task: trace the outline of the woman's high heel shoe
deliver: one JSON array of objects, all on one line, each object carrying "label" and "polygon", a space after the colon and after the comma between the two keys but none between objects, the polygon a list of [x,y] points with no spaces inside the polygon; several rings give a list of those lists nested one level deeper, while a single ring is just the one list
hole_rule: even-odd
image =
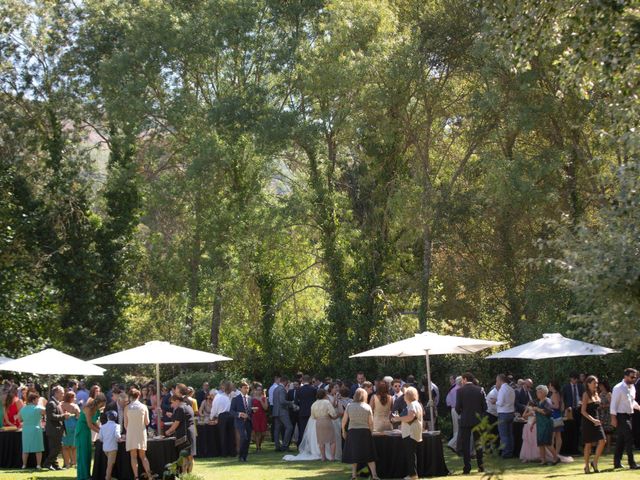
[{"label": "woman's high heel shoe", "polygon": [[590,474],[591,472],[589,466],[585,466],[584,469],[584,473],[586,474]]},{"label": "woman's high heel shoe", "polygon": [[591,463],[590,461],[590,464],[594,472],[595,473],[599,473],[599,470],[596,464],[592,461]]}]

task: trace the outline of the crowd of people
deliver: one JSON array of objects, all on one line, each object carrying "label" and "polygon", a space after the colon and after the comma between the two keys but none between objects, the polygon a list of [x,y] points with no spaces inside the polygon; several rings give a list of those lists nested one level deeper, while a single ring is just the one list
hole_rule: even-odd
[{"label": "crowd of people", "polygon": [[[31,452],[36,454],[37,467],[55,470],[76,467],[78,480],[91,478],[92,442],[100,438],[107,461],[106,479],[110,480],[120,442],[130,452],[133,474],[138,479],[138,459],[143,467],[142,478],[153,478],[146,454],[148,430],[153,431],[160,427],[166,436],[175,437],[176,449],[189,452],[183,470],[192,471],[196,451],[196,423],[216,424],[226,418],[233,420],[238,460],[246,463],[252,438],[259,453],[269,432],[277,452],[290,452],[297,446],[297,455],[285,455],[284,460],[340,460],[351,465],[354,477],[358,465],[368,465],[373,478],[377,478],[373,434],[397,429],[401,434],[408,478],[417,478],[416,450],[430,421],[436,429],[439,423],[440,389],[432,381],[430,396],[426,377],[419,385],[414,377],[387,376],[368,382],[363,372],[358,372],[355,381],[343,381],[297,373],[293,379],[278,374],[267,390],[259,383],[222,381],[216,389],[205,382],[198,391],[183,384],[162,386],[158,396],[154,383],[127,386],[114,381],[105,394],[97,383],[88,388],[84,383],[73,380],[64,385],[53,385],[46,399],[37,384],[18,385],[6,380],[0,392],[3,426],[22,428],[23,469]],[[535,386],[531,379],[517,379],[505,374],[497,375],[494,385],[484,389],[472,373],[450,376],[450,384],[440,410],[449,409],[453,434],[447,445],[464,459],[464,473],[471,472],[471,458],[475,456],[479,471],[483,471],[484,447],[497,449],[503,458],[519,457],[522,461],[555,464],[561,461],[560,449],[576,454],[580,440],[583,445],[584,473],[598,472],[600,457],[616,432],[614,467],[622,469],[622,455],[626,452],[630,469],[637,469],[633,454],[633,414],[640,411],[635,385],[639,378],[636,369],[626,369],[622,381],[613,388],[593,375],[571,374],[568,382],[562,387],[555,381]],[[476,427],[485,419],[488,432],[495,431],[496,443],[480,441],[481,429]],[[513,422],[523,422],[521,449],[515,452]],[[435,415],[431,418],[429,396],[433,403]],[[45,437],[49,454],[43,459]],[[57,462],[62,453],[63,466]],[[636,442],[640,433],[636,425]]]},{"label": "crowd of people", "polygon": [[[472,433],[476,436],[475,451],[479,470],[483,472],[482,449],[474,429],[484,415],[488,418],[488,424],[496,427],[502,459],[517,456],[524,462],[538,461],[543,464],[558,464],[561,460],[560,453],[565,440],[565,451],[577,455],[579,444],[583,443],[584,473],[599,472],[599,460],[607,444],[611,444],[612,433],[616,432],[616,448],[614,454],[614,468],[622,468],[622,457],[626,450],[629,468],[638,469],[633,453],[634,442],[640,445],[640,432],[637,425],[634,440],[633,427],[633,418],[639,419],[640,409],[640,392],[634,387],[638,381],[638,372],[630,368],[624,371],[623,380],[611,389],[607,381],[601,381],[594,375],[571,373],[568,383],[561,387],[557,381],[535,386],[531,379],[519,379],[503,374],[497,376],[494,384],[486,394],[470,373],[450,378],[451,386],[446,397],[446,406],[450,408],[454,435],[447,446],[464,456],[464,472],[469,472],[471,468],[470,460],[474,447],[470,440]],[[522,445],[519,453],[514,450],[514,422],[527,423],[522,430]]]},{"label": "crowd of people", "polygon": [[[110,480],[120,443],[129,454],[134,478],[139,478],[138,465],[142,463],[143,471],[140,478],[154,478],[146,453],[149,430],[157,426],[157,416],[154,409],[157,401],[155,390],[151,385],[122,385],[114,382],[106,393],[102,392],[100,385],[96,384],[87,389],[84,383],[73,380],[64,385],[54,384],[49,391],[49,399],[42,396],[41,388],[34,383],[19,387],[10,381],[5,381],[0,392],[4,428],[22,428],[22,468],[26,470],[29,453],[36,453],[36,469],[62,470],[75,467],[78,480],[91,479],[92,445],[95,440],[100,439],[107,459],[106,479]],[[167,436],[176,436],[176,449],[190,451],[185,461],[183,471],[188,472],[192,470],[195,447],[195,423],[196,411],[193,390],[182,384],[177,384],[160,398],[163,407],[161,420],[171,421],[171,426],[166,431]],[[43,461],[44,439],[46,437],[48,454]],[[64,464],[58,464],[60,453]]]}]

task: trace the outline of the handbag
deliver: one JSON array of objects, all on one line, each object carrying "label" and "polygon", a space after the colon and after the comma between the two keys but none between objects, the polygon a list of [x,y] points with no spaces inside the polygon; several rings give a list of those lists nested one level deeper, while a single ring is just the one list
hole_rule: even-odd
[{"label": "handbag", "polygon": [[561,416],[557,418],[553,418],[553,427],[556,428],[562,427],[564,426],[564,422]]},{"label": "handbag", "polygon": [[175,447],[181,450],[188,449],[192,448],[191,447],[191,443],[186,435],[183,436],[175,439]]}]

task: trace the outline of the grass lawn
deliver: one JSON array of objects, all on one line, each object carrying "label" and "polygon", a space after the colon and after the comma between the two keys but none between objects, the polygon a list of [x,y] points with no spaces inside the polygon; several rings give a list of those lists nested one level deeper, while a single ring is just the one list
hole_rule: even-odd
[{"label": "grass lawn", "polygon": [[[206,480],[239,480],[300,479],[329,480],[350,478],[350,467],[339,463],[306,462],[288,463],[281,460],[283,454],[272,452],[272,445],[265,444],[266,450],[258,454],[250,451],[249,462],[245,464],[238,463],[236,458],[209,459],[197,461],[194,473]],[[502,466],[505,470],[502,478],[506,480],[569,479],[584,475],[581,458],[572,463],[541,467],[531,464],[523,464],[516,460],[505,461],[488,457],[487,462],[487,470]],[[46,479],[75,480],[75,471],[43,472],[30,471],[25,473],[19,470],[0,470],[0,480],[21,480]],[[600,460],[601,473],[589,475],[588,480],[609,479],[607,480],[639,480],[640,474],[636,471],[624,470],[612,471],[612,455],[607,455]],[[447,450],[446,457],[447,465],[454,476],[479,479],[483,476],[477,473],[467,476],[462,476],[462,461]]]}]

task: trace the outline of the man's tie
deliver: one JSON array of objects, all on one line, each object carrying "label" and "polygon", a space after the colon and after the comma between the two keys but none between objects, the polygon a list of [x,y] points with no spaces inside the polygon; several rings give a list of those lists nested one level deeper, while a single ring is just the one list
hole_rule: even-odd
[{"label": "man's tie", "polygon": [[573,407],[576,408],[578,404],[578,396],[577,385],[575,384],[572,385],[573,395]]},{"label": "man's tie", "polygon": [[245,411],[247,414],[249,411],[248,406],[248,402],[247,397],[243,395],[243,399],[244,403]]}]

